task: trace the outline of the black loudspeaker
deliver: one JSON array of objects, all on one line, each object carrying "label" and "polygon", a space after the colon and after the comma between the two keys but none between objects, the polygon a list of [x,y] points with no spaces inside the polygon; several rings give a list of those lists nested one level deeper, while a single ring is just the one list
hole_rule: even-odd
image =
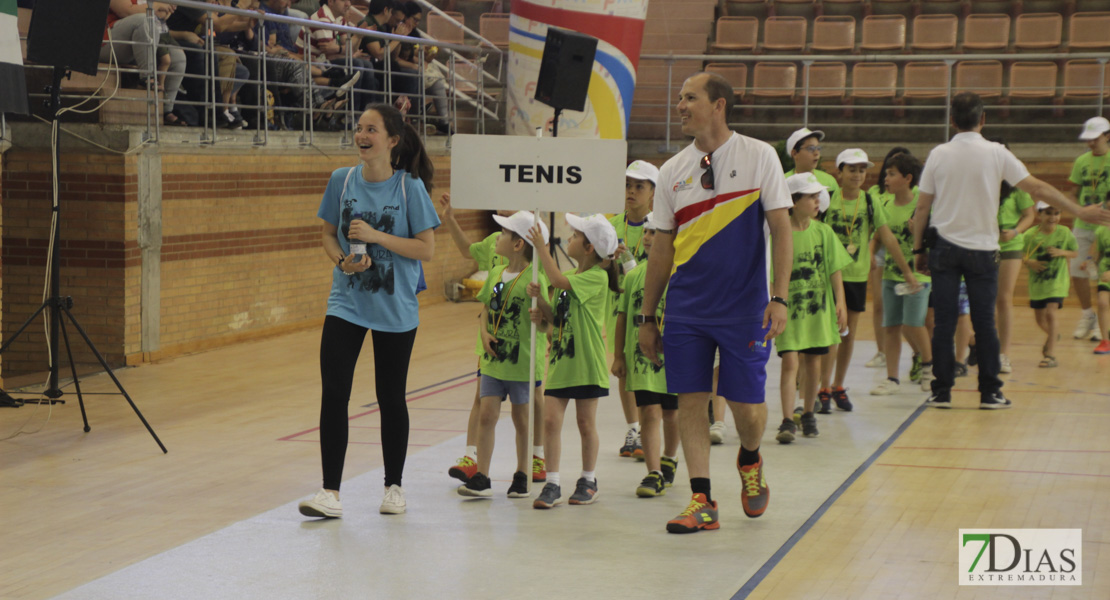
[{"label": "black loudspeaker", "polygon": [[27,58],[35,63],[68,69],[95,76],[98,68],[100,48],[103,40],[110,0],[37,0],[34,6],[28,35]]},{"label": "black loudspeaker", "polygon": [[598,42],[596,38],[572,31],[548,27],[547,34],[536,86],[534,99],[554,108],[580,111],[584,110],[591,73]]}]

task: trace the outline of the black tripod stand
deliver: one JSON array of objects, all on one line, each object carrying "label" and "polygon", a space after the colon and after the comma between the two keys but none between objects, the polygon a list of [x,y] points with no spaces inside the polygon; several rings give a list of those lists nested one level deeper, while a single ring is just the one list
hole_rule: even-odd
[{"label": "black tripod stand", "polygon": [[[52,217],[53,221],[49,255],[50,296],[23,324],[13,336],[0,345],[1,355],[44,310],[48,310],[50,324],[48,344],[50,357],[48,387],[42,393],[51,404],[65,402],[60,399],[64,393],[58,386],[59,358],[59,330],[64,342],[86,432],[90,431],[79,380],[72,354],[68,334],[63,316],[67,317],[92,352],[163,452],[167,450],[128,394],[108,364],[72,313],[73,298],[60,295],[60,203],[56,182],[53,194]],[[53,179],[57,181],[61,155],[58,140],[58,124],[61,111],[60,88],[62,79],[67,76],[68,71],[65,67],[54,66],[52,84],[49,89],[52,131],[51,135],[54,157]]]}]

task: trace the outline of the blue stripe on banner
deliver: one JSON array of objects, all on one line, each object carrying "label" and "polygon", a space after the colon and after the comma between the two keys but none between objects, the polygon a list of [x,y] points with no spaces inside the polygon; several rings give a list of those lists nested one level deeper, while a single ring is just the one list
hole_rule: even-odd
[{"label": "blue stripe on banner", "polygon": [[[625,121],[624,128],[627,133],[629,122],[635,81],[631,71],[616,57],[604,52],[599,51],[595,58],[612,76],[615,82],[623,104]],[[510,26],[510,32],[531,39],[542,42],[546,41],[545,37]]]}]

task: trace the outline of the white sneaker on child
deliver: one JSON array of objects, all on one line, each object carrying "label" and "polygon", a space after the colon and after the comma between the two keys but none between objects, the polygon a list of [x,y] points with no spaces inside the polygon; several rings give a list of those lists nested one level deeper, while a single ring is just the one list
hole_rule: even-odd
[{"label": "white sneaker on child", "polygon": [[900,384],[886,377],[883,381],[870,390],[870,394],[880,396],[897,394],[900,390]]},{"label": "white sneaker on child", "polygon": [[709,436],[711,444],[716,445],[723,443],[725,434],[725,423],[722,421],[715,421],[709,428]]},{"label": "white sneaker on child", "polygon": [[403,489],[397,485],[391,485],[385,492],[379,511],[382,514],[402,514],[406,512],[406,503]]},{"label": "white sneaker on child", "polygon": [[311,500],[302,501],[299,505],[299,511],[302,515],[314,517],[333,518],[338,518],[342,516],[342,508],[339,499],[330,492],[321,488]]},{"label": "white sneaker on child", "polygon": [[1097,318],[1094,313],[1085,311],[1081,316],[1073,333],[1074,339],[1084,339],[1093,334],[1098,334],[1098,328],[1096,324]]},{"label": "white sneaker on child", "polygon": [[885,354],[881,352],[877,352],[876,355],[865,364],[865,367],[870,368],[881,368],[886,366]]},{"label": "white sneaker on child", "polygon": [[1009,358],[1003,353],[1000,357],[1000,374],[1008,374],[1012,373],[1012,366]]},{"label": "white sneaker on child", "polygon": [[922,391],[931,392],[931,381],[935,379],[932,365],[923,365],[922,367],[920,381],[920,387]]}]

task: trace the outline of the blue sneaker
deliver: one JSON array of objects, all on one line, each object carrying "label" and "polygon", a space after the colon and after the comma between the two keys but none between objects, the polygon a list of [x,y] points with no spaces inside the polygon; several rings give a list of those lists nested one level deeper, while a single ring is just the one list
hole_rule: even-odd
[{"label": "blue sneaker", "polygon": [[561,492],[560,486],[552,483],[547,483],[543,488],[533,504],[533,508],[538,509],[549,509],[557,505],[562,503]]},{"label": "blue sneaker", "polygon": [[576,505],[584,505],[591,504],[597,500],[599,493],[596,479],[592,482],[583,477],[577,480],[575,493],[569,498],[569,504]]}]

